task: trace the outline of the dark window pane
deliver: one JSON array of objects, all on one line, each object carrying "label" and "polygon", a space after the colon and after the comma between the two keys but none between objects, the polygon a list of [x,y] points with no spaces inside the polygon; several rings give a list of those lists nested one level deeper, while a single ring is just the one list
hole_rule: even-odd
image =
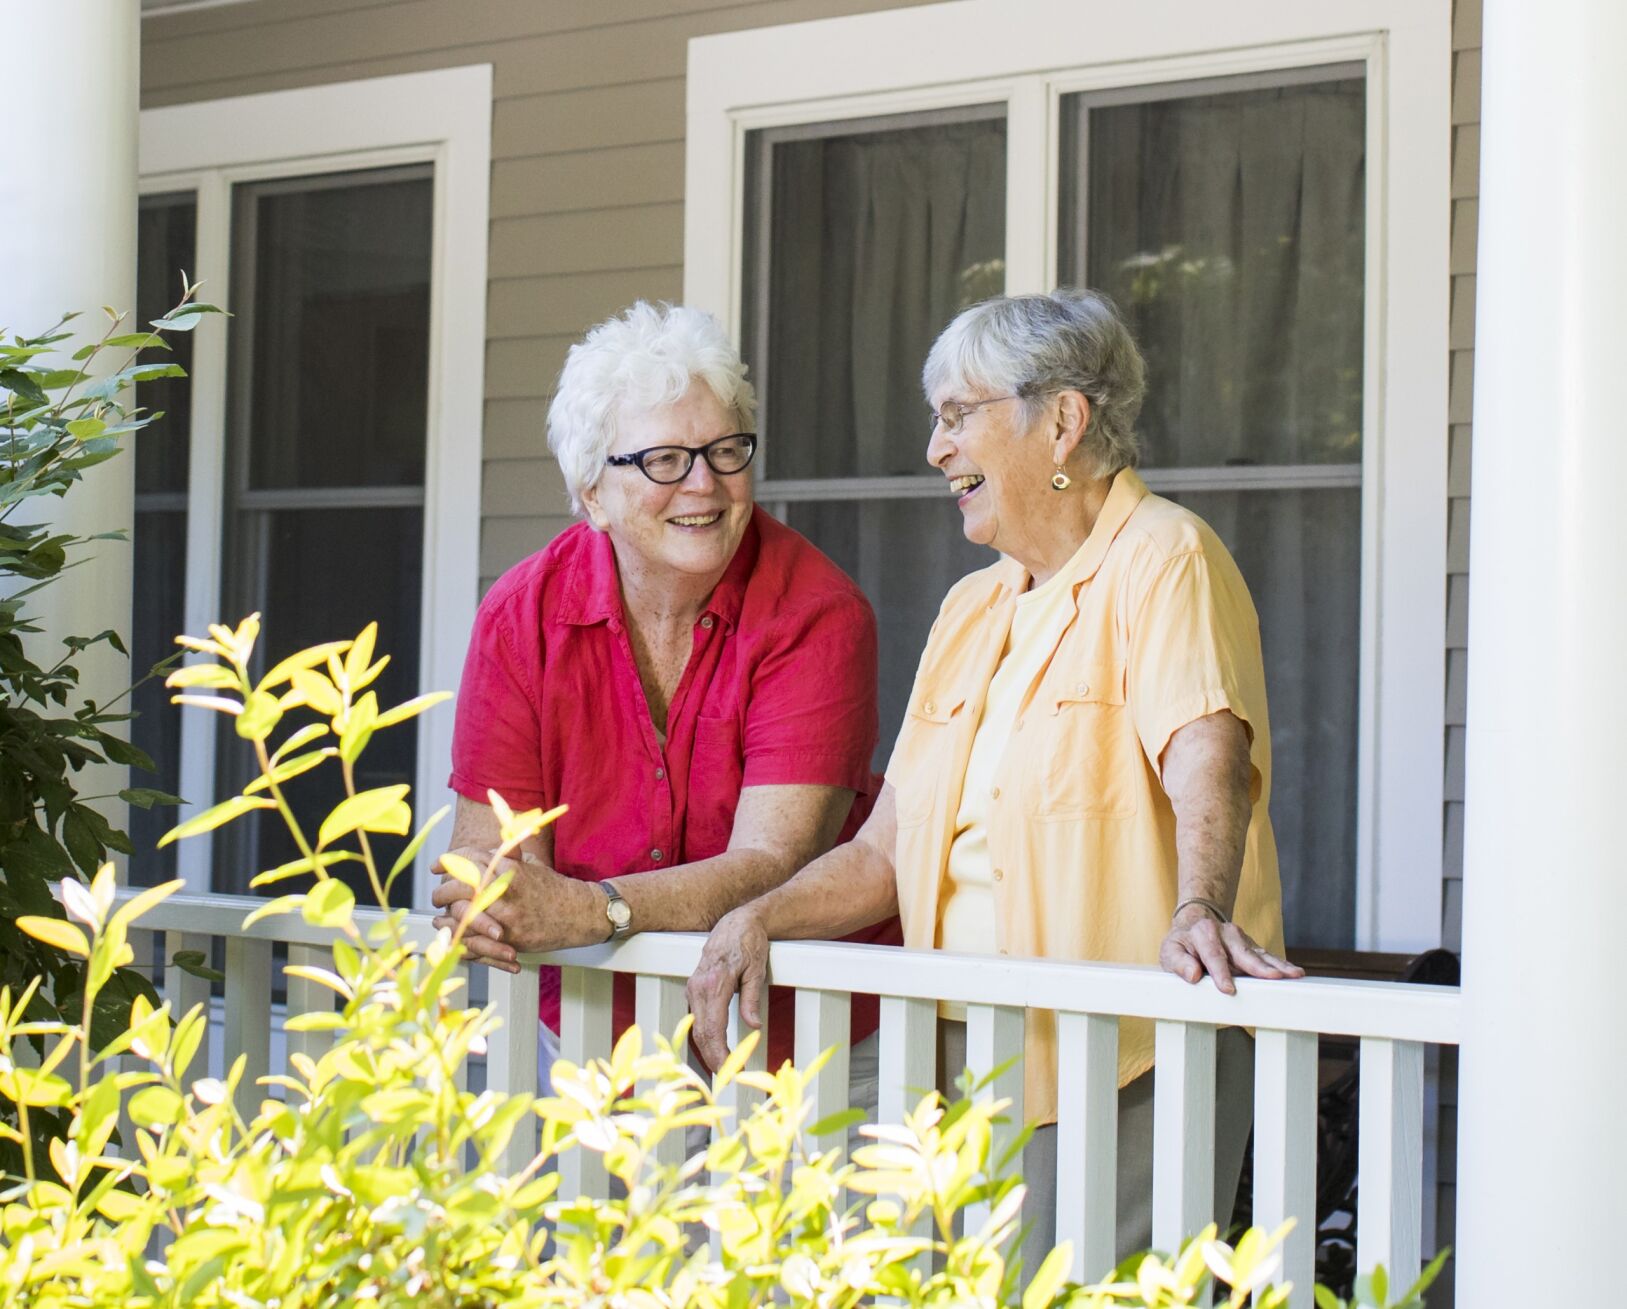
[{"label": "dark window pane", "polygon": [[[158,379],[140,384],[138,403],[146,410],[164,415],[135,436],[136,492],[186,492],[188,482],[193,332],[169,333],[170,351],[152,350],[143,357],[148,362],[173,361],[188,371],[188,377]],[[138,214],[137,321],[129,325],[130,332],[142,329],[180,301],[182,272],[195,272],[196,199],[192,193],[143,197]]]},{"label": "dark window pane", "polygon": [[862,586],[875,611],[878,623],[880,670],[879,691],[880,731],[875,765],[878,771],[885,767],[902,721],[914,675],[930,629],[945,594],[956,580],[997,560],[991,551],[966,541],[953,497],[946,491],[942,499],[851,500],[795,503],[788,505],[785,522],[809,538]]},{"label": "dark window pane", "polygon": [[1247,581],[1259,611],[1272,732],[1273,780],[1270,808],[1281,861],[1287,940],[1297,946],[1347,948],[1354,942],[1356,841],[1358,656],[1360,645],[1360,490],[1354,489],[1230,493],[1181,493],[1170,496],[1209,522],[1233,554]]},{"label": "dark window pane", "polygon": [[235,415],[252,414],[250,449],[244,470],[249,489],[418,485],[424,476],[432,185],[428,167],[239,185],[234,198],[234,244],[237,266],[254,270],[236,284],[251,297],[233,297],[239,319],[249,318],[252,349],[233,352]]},{"label": "dark window pane", "polygon": [[[186,545],[193,333],[173,333],[168,339],[173,348],[168,357],[188,371],[189,376],[141,383],[137,398],[143,409],[163,415],[134,436],[136,511],[132,530],[133,612],[130,639],[132,682],[143,678],[149,668],[175,651],[173,640],[185,627]],[[181,298],[181,272],[195,270],[196,201],[192,192],[144,197],[139,207],[136,318],[132,332],[160,316]],[[157,678],[138,686],[131,696],[131,741],[155,761],[156,774],[131,770],[129,786],[180,792],[180,711],[169,703],[170,693]],[[175,877],[176,848],[156,849],[156,842],[176,822],[176,809],[168,806],[151,810],[131,807],[128,826],[134,848],[129,871],[133,885],[149,885]],[[167,356],[154,350],[146,357],[154,361]]]},{"label": "dark window pane", "polygon": [[[373,686],[383,708],[419,694],[419,633],[421,588],[422,510],[397,508],[252,511],[241,514],[241,538],[254,542],[253,554],[229,561],[228,586],[242,594],[255,587],[258,599],[230,607],[232,615],[259,609],[266,630],[261,663],[321,642],[354,636],[371,619],[379,623],[379,651],[392,655],[390,663]],[[254,814],[223,830],[216,842],[215,889],[245,894],[253,874],[299,856],[278,815]],[[356,766],[357,790],[415,781],[416,727],[410,722],[378,733]],[[338,764],[329,764],[289,785],[286,792],[305,831],[313,837],[322,819],[344,794]],[[217,795],[231,795],[257,773],[250,744],[238,738],[228,722],[219,734]],[[372,845],[386,872],[405,841],[379,837]],[[355,864],[342,869],[365,905],[374,900]],[[397,887],[402,905],[410,900],[411,878],[403,878]],[[296,711],[300,722],[308,720],[307,711]]]},{"label": "dark window pane", "polygon": [[1064,115],[1061,278],[1107,290],[1129,317],[1148,361],[1148,395],[1139,425],[1149,467],[1360,462],[1361,455],[1364,261],[1365,85],[1359,76],[1121,104],[1093,104],[1088,96],[1070,96]]},{"label": "dark window pane", "polygon": [[981,116],[924,114],[882,131],[844,124],[830,129],[779,129],[754,133],[748,150],[744,354],[763,393],[761,477],[769,480],[925,474],[926,427],[919,378],[930,343],[960,308],[1004,289],[1006,126],[1003,116]]},{"label": "dark window pane", "polygon": [[[132,679],[142,678],[150,667],[177,651],[172,638],[184,631],[187,513],[179,511],[137,512],[133,535],[134,596],[131,659]],[[179,794],[181,710],[170,703],[171,693],[157,677],[137,687],[131,696],[133,743],[155,760],[156,775],[132,769],[128,785]],[[131,882],[136,885],[152,885],[175,877],[176,846],[157,850],[157,840],[176,823],[176,808],[167,806],[148,810],[132,807],[129,814],[129,831],[135,851],[131,859]]]}]

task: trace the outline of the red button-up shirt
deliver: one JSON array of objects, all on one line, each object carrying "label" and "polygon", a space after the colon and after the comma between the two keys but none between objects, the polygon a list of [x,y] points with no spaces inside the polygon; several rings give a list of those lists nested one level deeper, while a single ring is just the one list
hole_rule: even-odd
[{"label": "red button-up shirt", "polygon": [[[734,558],[695,625],[693,651],[672,699],[664,746],[655,732],[626,630],[617,569],[610,539],[584,522],[502,576],[480,605],[458,696],[451,787],[482,804],[493,789],[515,808],[571,806],[552,828],[555,869],[573,878],[600,881],[712,858],[726,852],[742,786],[816,784],[852,789],[858,795],[841,839],[850,839],[868,812],[880,783],[869,767],[877,735],[875,619],[869,604],[853,582],[805,539],[757,508]],[[791,994],[776,990],[770,1005],[770,1057],[776,1062],[791,1055]],[[557,1032],[559,1020],[559,970],[547,967],[540,978],[540,1018]],[[857,1040],[876,1028],[876,1001],[855,997],[853,1035]],[[632,978],[616,978],[616,1029],[632,1021]],[[894,919],[848,939],[896,943],[901,939]]]}]

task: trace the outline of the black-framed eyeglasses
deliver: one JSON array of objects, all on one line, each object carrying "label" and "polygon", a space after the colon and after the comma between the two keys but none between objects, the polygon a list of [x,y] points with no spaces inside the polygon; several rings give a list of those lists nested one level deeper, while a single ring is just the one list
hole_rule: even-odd
[{"label": "black-framed eyeglasses", "polygon": [[736,433],[719,438],[699,447],[663,445],[608,457],[605,464],[616,467],[636,466],[650,481],[663,485],[681,482],[687,477],[697,456],[702,457],[715,474],[725,476],[740,473],[748,467],[754,457],[758,437],[753,433]]},{"label": "black-framed eyeglasses", "polygon": [[1014,394],[965,403],[954,400],[947,400],[936,410],[929,408],[930,427],[929,436],[941,423],[946,433],[955,434],[961,429],[968,415],[987,405],[1020,398]]}]

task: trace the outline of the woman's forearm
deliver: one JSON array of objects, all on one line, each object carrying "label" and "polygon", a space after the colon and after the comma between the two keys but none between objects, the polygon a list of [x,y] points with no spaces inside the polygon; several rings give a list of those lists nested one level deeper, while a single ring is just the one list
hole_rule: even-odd
[{"label": "woman's forearm", "polygon": [[894,916],[898,911],[895,869],[890,859],[861,836],[810,863],[782,885],[753,902],[750,908],[760,916],[769,939],[829,938],[843,936]]},{"label": "woman's forearm", "polygon": [[1180,729],[1171,739],[1164,756],[1164,784],[1175,813],[1178,879],[1176,904],[1189,899],[1208,901],[1230,917],[1237,892],[1252,811],[1250,800],[1251,767],[1247,731],[1241,721],[1225,711],[1199,720]]}]

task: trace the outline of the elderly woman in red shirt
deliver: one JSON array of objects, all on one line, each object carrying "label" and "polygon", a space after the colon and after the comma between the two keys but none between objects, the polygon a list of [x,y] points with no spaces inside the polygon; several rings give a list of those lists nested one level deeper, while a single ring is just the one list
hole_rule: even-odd
[{"label": "elderly woman in red shirt", "polygon": [[[509,571],[490,589],[478,611],[458,699],[451,785],[459,796],[450,847],[484,865],[500,841],[488,790],[517,809],[568,803],[570,811],[522,851],[525,858],[505,896],[472,923],[465,941],[475,959],[515,972],[517,954],[596,943],[642,931],[708,931],[730,910],[768,891],[857,829],[877,790],[869,764],[877,736],[875,620],[859,589],[810,543],[754,506],[749,466],[756,450],[753,393],[738,355],[717,320],[697,309],[640,303],[590,331],[569,353],[548,416],[548,439],[582,522]],[[466,916],[469,890],[448,877],[432,895],[445,926]],[[558,1027],[559,973],[545,969],[540,984],[545,1051]],[[772,1055],[789,1055],[789,1007],[770,1026]],[[875,1030],[874,1001],[854,1007],[855,1039]],[[632,1018],[631,988],[617,992],[617,1028]],[[897,941],[896,920],[853,939]]]}]

